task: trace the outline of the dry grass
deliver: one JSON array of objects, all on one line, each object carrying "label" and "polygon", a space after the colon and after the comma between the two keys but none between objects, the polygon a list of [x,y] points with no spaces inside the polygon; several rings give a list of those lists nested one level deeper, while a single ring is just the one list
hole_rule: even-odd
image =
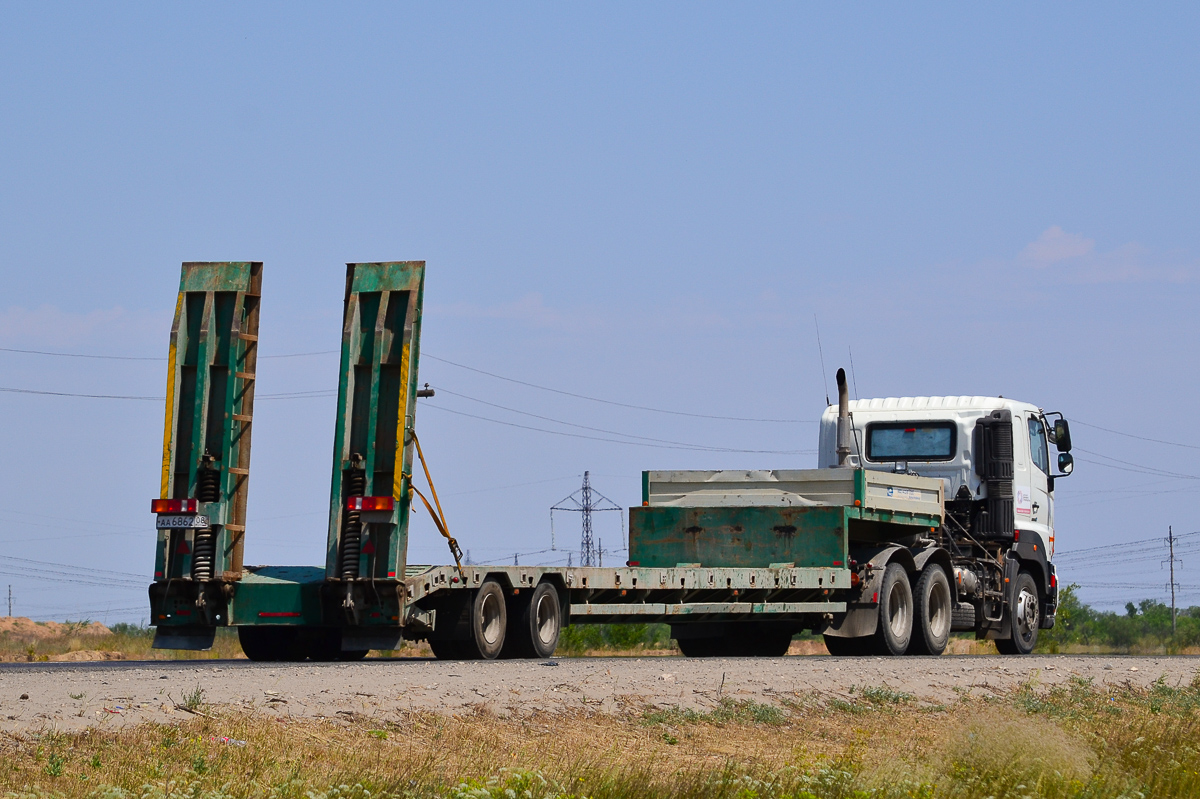
[{"label": "dry grass", "polygon": [[483,712],[457,716],[397,711],[386,719],[350,715],[319,721],[276,720],[232,709],[204,707],[205,715],[176,726],[144,725],[127,731],[51,732],[0,737],[0,788],[20,796],[103,797],[243,797],[366,799],[368,795],[507,797],[589,796],[596,797],[940,797],[944,796],[1159,797],[1200,795],[1200,685],[1105,692],[1079,682],[1047,692],[1028,686],[1004,700],[967,699],[951,707],[924,707],[905,695],[883,690],[859,692],[852,702],[827,703],[815,697],[796,696],[781,707],[726,701],[705,714],[669,708],[630,712],[623,716],[564,714],[502,719]]},{"label": "dry grass", "polygon": [[206,652],[197,652],[173,650],[156,650],[152,648],[153,630],[133,634],[105,631],[101,633],[89,632],[88,627],[58,624],[58,628],[43,627],[38,635],[26,635],[21,631],[0,631],[0,662],[33,662],[75,660],[156,660],[245,658],[233,629],[220,630],[212,649]]}]

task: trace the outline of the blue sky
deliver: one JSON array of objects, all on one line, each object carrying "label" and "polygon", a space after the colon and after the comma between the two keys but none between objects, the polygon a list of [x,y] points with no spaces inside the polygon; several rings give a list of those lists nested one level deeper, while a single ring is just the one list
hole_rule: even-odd
[{"label": "blue sky", "polygon": [[[998,394],[1028,400],[1076,419],[1077,473],[1058,485],[1059,553],[1195,531],[1200,423],[1188,409],[1197,392],[1200,112],[1196,10],[1186,7],[1071,6],[835,8],[773,4],[484,5],[308,4],[0,6],[0,348],[163,359],[182,260],[264,260],[263,355],[336,349],[345,261],[423,259],[428,263],[423,351],[422,378],[442,390],[417,419],[453,531],[476,561],[511,559],[549,546],[549,506],[573,490],[587,468],[598,488],[623,506],[637,503],[642,468],[811,467],[825,392],[813,323],[820,320],[827,373],[850,361],[860,396]],[[106,586],[32,579],[26,559],[75,566],[50,573],[150,575],[161,409],[157,402],[0,394],[0,585],[13,583],[15,613],[41,618],[143,619],[144,589],[136,576]],[[262,403],[256,414],[247,557],[249,563],[321,562],[335,400],[323,398]],[[163,391],[163,362],[48,357],[0,351],[0,388],[155,396]],[[1160,547],[1139,545],[1062,559],[1061,572],[1099,606],[1165,595]],[[336,356],[265,359],[258,372],[261,393],[335,388]],[[695,414],[801,420],[797,423],[734,422],[638,411],[499,381],[445,361],[592,397]],[[416,523],[410,562],[441,562],[447,555],[431,524]],[[1185,540],[1184,601],[1200,605],[1197,536]],[[651,446],[632,436],[745,451],[719,453]],[[617,513],[596,522],[606,548],[619,548]],[[559,543],[574,543],[576,519],[560,519]],[[498,422],[611,439],[617,443],[510,427]],[[607,431],[597,434],[478,402]]]}]

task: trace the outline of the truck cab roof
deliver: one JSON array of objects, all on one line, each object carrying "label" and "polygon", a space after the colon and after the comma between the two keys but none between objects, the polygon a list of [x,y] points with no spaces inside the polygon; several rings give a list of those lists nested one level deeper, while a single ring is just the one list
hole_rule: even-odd
[{"label": "truck cab roof", "polygon": [[[1028,419],[1041,417],[1042,411],[1034,404],[1001,397],[969,396],[931,396],[927,397],[896,397],[850,400],[849,405],[852,437],[851,450],[847,465],[879,470],[904,471],[945,480],[947,498],[954,497],[961,486],[966,486],[974,496],[979,493],[979,480],[975,474],[972,438],[977,420],[999,410],[1011,411],[1015,429],[1025,429]],[[923,456],[890,454],[888,446],[881,440],[878,444],[872,440],[873,429],[892,430],[897,433],[913,433],[915,429],[899,426],[907,422],[935,422],[939,424],[921,428],[917,435],[924,435],[928,449]],[[826,407],[820,421],[818,467],[823,468],[837,465],[836,441],[837,405]],[[1028,445],[1017,444],[1014,454],[1019,465],[1028,460]],[[1025,436],[1014,435],[1014,441],[1020,442]]]}]

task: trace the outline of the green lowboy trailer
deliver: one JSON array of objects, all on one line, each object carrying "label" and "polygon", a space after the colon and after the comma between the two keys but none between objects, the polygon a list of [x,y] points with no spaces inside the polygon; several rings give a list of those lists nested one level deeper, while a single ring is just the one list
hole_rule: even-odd
[{"label": "green lowboy trailer", "polygon": [[[629,561],[618,568],[464,565],[429,476],[416,432],[418,381],[424,262],[348,263],[325,566],[243,566],[241,552],[245,526],[262,267],[260,263],[184,263],[171,341],[160,497],[152,502],[158,534],[154,583],[149,588],[158,648],[208,649],[218,627],[236,627],[246,656],[256,660],[344,660],[398,647],[403,640],[427,640],[438,658],[549,657],[565,624],[667,622],[685,655],[783,655],[796,632],[822,632],[835,654],[941,652],[953,624],[989,638],[1012,634],[1003,611],[1013,602],[1005,585],[1019,573],[998,549],[964,555],[961,537],[950,536],[944,480],[859,466],[789,471],[644,472],[642,504],[629,510]],[[415,494],[447,540],[452,565],[414,565],[406,562],[408,524]],[[968,575],[975,567],[993,576],[975,599]],[[418,462],[425,481],[412,479]]]}]

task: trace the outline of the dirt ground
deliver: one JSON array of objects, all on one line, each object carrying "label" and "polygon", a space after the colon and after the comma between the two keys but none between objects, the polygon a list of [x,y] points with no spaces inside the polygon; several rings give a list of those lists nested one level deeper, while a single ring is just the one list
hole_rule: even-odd
[{"label": "dirt ground", "polygon": [[69,622],[63,623],[51,621],[37,622],[25,617],[0,617],[0,636],[20,641],[31,642],[69,635],[82,637],[109,636],[113,634],[111,630],[102,624],[94,622]]},{"label": "dirt ground", "polygon": [[13,731],[37,728],[76,729],[93,726],[120,728],[146,721],[174,721],[203,714],[206,706],[221,705],[284,717],[377,719],[384,722],[406,711],[432,711],[453,714],[481,708],[499,716],[526,716],[535,712],[577,711],[615,713],[648,705],[709,709],[725,698],[771,703],[789,699],[851,699],[865,688],[885,687],[929,704],[947,703],[965,695],[1003,696],[1028,680],[1050,686],[1079,678],[1103,685],[1144,687],[1161,678],[1171,685],[1188,685],[1200,670],[1200,657],[1075,656],[1057,655],[1016,658],[993,656],[945,656],[938,658],[869,658],[793,657],[773,659],[569,658],[541,661],[452,662],[420,659],[367,661],[349,664],[257,664],[244,661],[15,664],[0,666],[0,729]]}]

